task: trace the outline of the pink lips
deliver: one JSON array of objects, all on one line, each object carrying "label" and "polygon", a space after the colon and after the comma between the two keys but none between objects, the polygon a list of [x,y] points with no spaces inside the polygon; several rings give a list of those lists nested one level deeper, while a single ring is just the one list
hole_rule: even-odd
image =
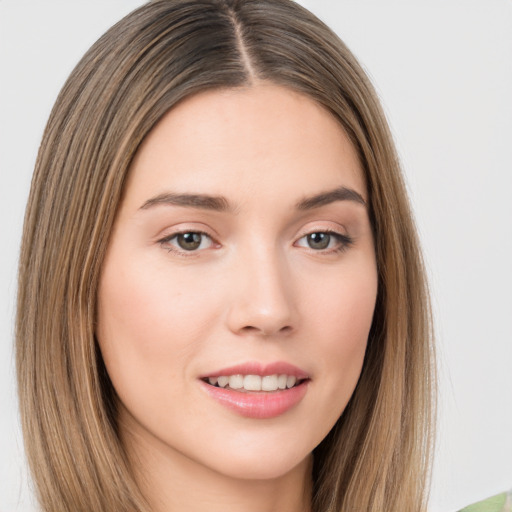
[{"label": "pink lips", "polygon": [[305,379],[309,377],[307,373],[295,366],[285,362],[276,362],[264,365],[256,362],[249,362],[243,364],[227,367],[202,376],[200,378],[216,377],[224,375],[233,375],[237,374],[248,375],[257,375],[261,376],[277,374],[282,374],[293,375],[298,379]]},{"label": "pink lips", "polygon": [[[295,366],[284,362],[277,362],[266,365],[253,362],[224,368],[201,377],[201,384],[204,390],[213,398],[222,405],[244,417],[259,419],[266,419],[276,417],[291,409],[303,399],[308,389],[309,377],[307,373]],[[237,374],[267,376],[265,375],[281,374],[292,375],[303,382],[290,389],[280,390],[269,392],[263,391],[257,392],[244,391],[244,392],[212,386],[203,380],[209,377],[228,376]]]}]

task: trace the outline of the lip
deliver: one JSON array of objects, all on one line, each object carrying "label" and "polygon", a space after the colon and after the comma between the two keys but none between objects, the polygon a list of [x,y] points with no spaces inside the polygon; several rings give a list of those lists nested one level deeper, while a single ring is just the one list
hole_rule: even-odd
[{"label": "lip", "polygon": [[216,387],[210,385],[204,381],[200,381],[202,388],[216,401],[230,410],[244,417],[256,419],[267,419],[279,416],[291,409],[303,399],[308,389],[309,380],[305,380],[301,384],[289,389],[270,392],[239,392],[234,390]]},{"label": "lip", "polygon": [[[285,362],[276,362],[268,364],[263,364],[255,362],[250,362],[221,369],[200,377],[200,385],[208,394],[213,399],[229,410],[244,417],[256,419],[268,419],[280,416],[299,404],[306,394],[309,386],[310,378],[306,372],[295,366]],[[205,381],[209,377],[227,376],[235,374],[264,376],[278,374],[292,375],[304,381],[298,385],[289,389],[267,392],[263,391],[257,392],[239,391],[212,386]]]},{"label": "lip", "polygon": [[265,364],[254,362],[250,362],[228,367],[200,376],[200,379],[205,379],[211,377],[227,376],[240,374],[243,375],[255,375],[264,376],[278,374],[292,375],[299,379],[307,379],[311,377],[303,370],[289,363],[281,361],[271,363]]}]

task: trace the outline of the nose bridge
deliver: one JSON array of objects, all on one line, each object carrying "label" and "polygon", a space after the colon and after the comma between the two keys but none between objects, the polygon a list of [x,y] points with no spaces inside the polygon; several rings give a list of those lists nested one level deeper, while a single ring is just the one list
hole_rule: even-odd
[{"label": "nose bridge", "polygon": [[238,255],[234,273],[235,290],[229,314],[229,320],[231,331],[267,335],[289,332],[294,329],[296,320],[292,281],[285,255],[279,249],[275,244],[254,243],[253,239],[253,243],[249,243],[246,249]]}]

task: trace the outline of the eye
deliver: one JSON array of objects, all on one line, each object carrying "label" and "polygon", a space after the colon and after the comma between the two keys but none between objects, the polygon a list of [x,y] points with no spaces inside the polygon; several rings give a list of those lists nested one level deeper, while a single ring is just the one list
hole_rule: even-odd
[{"label": "eye", "polygon": [[322,250],[327,249],[331,243],[331,238],[332,240],[331,234],[327,233],[320,232],[318,233],[312,233],[306,236],[307,243],[310,248]]},{"label": "eye", "polygon": [[338,252],[347,249],[354,241],[346,235],[332,231],[318,231],[316,232],[310,233],[302,237],[298,240],[297,245],[301,247],[305,247],[315,250],[313,251]]},{"label": "eye", "polygon": [[172,234],[159,241],[159,242],[163,247],[172,252],[182,253],[185,252],[191,253],[200,250],[209,248],[213,245],[213,241],[210,236],[203,232],[193,231],[187,231]]}]

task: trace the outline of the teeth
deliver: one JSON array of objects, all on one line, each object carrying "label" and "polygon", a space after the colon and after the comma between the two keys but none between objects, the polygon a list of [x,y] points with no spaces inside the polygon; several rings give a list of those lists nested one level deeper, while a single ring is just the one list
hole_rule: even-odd
[{"label": "teeth", "polygon": [[239,389],[243,387],[244,385],[244,379],[243,375],[233,375],[229,377],[229,387],[233,389]]},{"label": "teeth", "polygon": [[219,377],[218,378],[218,386],[224,388],[229,382],[229,377],[225,376],[221,376]]},{"label": "teeth", "polygon": [[262,384],[261,389],[264,391],[276,391],[278,388],[278,376],[276,375],[273,375],[269,376],[264,376],[262,379]]},{"label": "teeth", "polygon": [[244,378],[244,386],[243,384],[244,389],[248,390],[249,391],[260,391],[261,389],[261,383],[262,379],[260,376],[254,375],[246,375]]},{"label": "teeth", "polygon": [[287,388],[291,388],[295,385],[296,381],[296,377],[294,376],[289,376],[288,375],[286,384]]},{"label": "teeth", "polygon": [[237,375],[213,377],[209,377],[208,381],[210,385],[217,386],[223,388],[228,387],[235,390],[243,389],[247,391],[274,391],[287,389],[294,387],[297,382],[297,378],[292,375],[281,374],[281,375],[276,374],[261,377],[257,375],[243,375],[237,374]]}]

